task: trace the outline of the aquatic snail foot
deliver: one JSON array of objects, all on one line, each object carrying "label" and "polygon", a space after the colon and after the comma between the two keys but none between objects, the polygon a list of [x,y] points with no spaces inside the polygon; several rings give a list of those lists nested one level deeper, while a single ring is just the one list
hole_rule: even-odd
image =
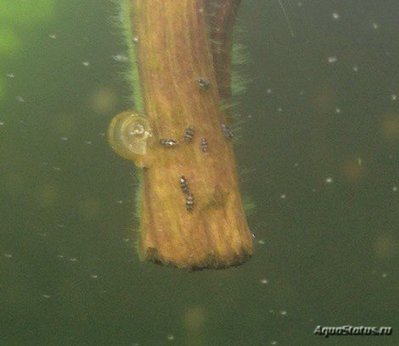
[{"label": "aquatic snail foot", "polygon": [[154,141],[151,127],[147,118],[142,114],[140,114],[133,110],[127,110],[120,113],[113,118],[108,129],[108,141],[113,150],[119,155],[124,158],[133,161],[137,167],[149,167],[151,160],[151,147]]}]

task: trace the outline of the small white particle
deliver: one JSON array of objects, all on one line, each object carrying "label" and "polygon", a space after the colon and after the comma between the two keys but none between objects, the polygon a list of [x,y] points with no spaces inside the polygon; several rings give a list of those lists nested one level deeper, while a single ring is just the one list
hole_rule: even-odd
[{"label": "small white particle", "polygon": [[280,313],[282,316],[286,316],[287,315],[287,311],[285,310],[281,310]]},{"label": "small white particle", "polygon": [[356,66],[352,66],[354,67],[352,68],[354,72],[358,72],[359,69],[358,66],[354,65]]},{"label": "small white particle", "polygon": [[14,256],[10,253],[6,253],[5,252],[4,257],[8,258],[12,258]]},{"label": "small white particle", "polygon": [[397,95],[396,94],[392,94],[391,96],[391,100],[394,101],[398,100],[397,99]]},{"label": "small white particle", "polygon": [[286,194],[283,194],[281,195],[280,196],[281,199],[286,199]]},{"label": "small white particle", "polygon": [[75,262],[79,259],[75,258],[70,258],[69,261],[74,262]]},{"label": "small white particle", "polygon": [[98,275],[96,274],[92,274],[89,276],[93,279],[97,279],[98,277]]},{"label": "small white particle", "polygon": [[264,245],[265,243],[265,241],[264,240],[260,240],[257,242],[261,245]]},{"label": "small white particle", "polygon": [[201,7],[199,10],[199,13],[203,13],[204,11],[203,7],[202,9]]},{"label": "small white particle", "polygon": [[114,55],[112,56],[113,60],[114,60],[118,62],[126,62],[128,61],[128,57],[126,55],[118,54],[116,55]]},{"label": "small white particle", "polygon": [[340,113],[341,113],[341,109],[340,108],[336,108],[335,111],[337,114]]},{"label": "small white particle", "polygon": [[399,191],[398,190],[398,188],[396,185],[392,187],[392,191],[395,192]]},{"label": "small white particle", "polygon": [[273,340],[269,343],[272,345],[277,345],[277,341],[275,340]]},{"label": "small white particle", "polygon": [[102,137],[106,136],[105,135],[105,133],[104,132],[100,132],[98,135]]},{"label": "small white particle", "polygon": [[174,335],[171,334],[167,336],[167,338],[169,341],[173,341],[175,339]]},{"label": "small white particle", "polygon": [[42,294],[42,297],[48,299],[51,297],[50,295],[46,294]]},{"label": "small white particle", "polygon": [[304,4],[300,1],[298,1],[297,5],[299,6],[297,7],[302,7],[303,5]]},{"label": "small white particle", "polygon": [[122,240],[126,243],[130,241],[130,239],[129,238],[125,238]]},{"label": "small white particle", "polygon": [[337,61],[337,57],[335,56],[332,56],[328,57],[328,62],[331,63],[335,63]]},{"label": "small white particle", "polygon": [[56,256],[58,257],[57,258],[63,259],[64,257],[64,255],[60,254]]},{"label": "small white particle", "polygon": [[331,177],[327,177],[325,180],[326,183],[329,184],[333,183],[333,178]]},{"label": "small white particle", "polygon": [[57,38],[56,34],[49,34],[49,37],[52,39],[56,39]]},{"label": "small white particle", "polygon": [[53,170],[58,171],[62,170],[61,169],[60,167],[53,167]]},{"label": "small white particle", "polygon": [[88,61],[83,61],[82,64],[83,66],[88,67],[90,64],[90,62]]},{"label": "small white particle", "polygon": [[341,17],[340,16],[337,12],[336,12],[332,13],[332,15],[333,19],[337,20]]},{"label": "small white particle", "polygon": [[0,122],[0,126],[3,126],[5,123],[1,121]]},{"label": "small white particle", "polygon": [[121,204],[123,204],[123,200],[120,200],[116,201],[116,203]]},{"label": "small white particle", "polygon": [[60,140],[64,141],[68,141],[68,137],[63,136],[65,137],[60,137]]},{"label": "small white particle", "polygon": [[385,278],[389,275],[386,273],[382,273],[381,277],[382,275],[382,278]]},{"label": "small white particle", "polygon": [[16,100],[19,102],[25,102],[25,99],[21,96],[16,96]]},{"label": "small white particle", "polygon": [[85,144],[90,145],[92,144],[92,141],[85,141]]},{"label": "small white particle", "polygon": [[372,25],[375,30],[378,30],[379,28],[379,24],[375,22],[373,22]]},{"label": "small white particle", "polygon": [[266,91],[267,94],[271,94],[272,93],[272,89],[268,88]]},{"label": "small white particle", "polygon": [[362,158],[358,158],[357,161],[358,165],[361,166],[362,164]]},{"label": "small white particle", "polygon": [[139,42],[139,38],[136,36],[134,37],[133,38],[133,43],[137,44]]},{"label": "small white particle", "polygon": [[283,110],[280,106],[278,109],[277,107],[277,111],[281,113]]},{"label": "small white particle", "polygon": [[265,278],[264,278],[260,280],[260,283],[263,284],[268,284],[268,280]]},{"label": "small white particle", "polygon": [[7,73],[6,76],[6,77],[11,78],[15,78],[15,74],[11,73]]}]

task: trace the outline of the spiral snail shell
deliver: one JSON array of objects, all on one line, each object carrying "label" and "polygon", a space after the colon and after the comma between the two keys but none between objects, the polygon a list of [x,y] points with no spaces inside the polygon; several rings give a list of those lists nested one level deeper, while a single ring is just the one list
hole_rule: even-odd
[{"label": "spiral snail shell", "polygon": [[117,154],[126,159],[134,161],[135,164],[140,167],[144,167],[148,161],[148,149],[151,143],[152,131],[149,122],[146,117],[132,110],[127,110],[116,115],[111,122],[108,129],[108,140],[112,148]]}]

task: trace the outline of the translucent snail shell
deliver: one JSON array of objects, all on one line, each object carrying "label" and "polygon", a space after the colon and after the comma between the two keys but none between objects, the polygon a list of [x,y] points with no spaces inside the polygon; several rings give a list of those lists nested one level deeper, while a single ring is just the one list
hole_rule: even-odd
[{"label": "translucent snail shell", "polygon": [[148,150],[151,143],[152,131],[149,122],[146,117],[132,110],[128,110],[118,114],[112,120],[108,129],[108,140],[112,148],[117,154],[126,159],[134,161],[135,164],[140,167],[144,167],[148,161]]}]

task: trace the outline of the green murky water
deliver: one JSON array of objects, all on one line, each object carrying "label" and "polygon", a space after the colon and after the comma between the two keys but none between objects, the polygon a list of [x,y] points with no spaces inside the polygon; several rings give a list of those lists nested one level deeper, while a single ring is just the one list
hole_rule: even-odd
[{"label": "green murky water", "polygon": [[190,273],[139,262],[133,247],[135,236],[133,231],[134,167],[111,152],[103,135],[112,116],[128,106],[128,89],[120,74],[126,64],[124,46],[110,18],[116,11],[111,1],[0,0],[0,336],[1,345],[320,345],[327,340],[312,333],[316,326],[364,325],[394,327],[392,337],[331,337],[327,342],[334,345],[397,345],[399,282],[398,277],[399,247],[399,64],[398,26],[399,2],[392,0],[337,1],[285,0],[284,4],[294,31],[292,36],[277,1],[242,1],[239,21],[246,30],[241,37],[251,57],[244,69],[251,82],[236,111],[240,128],[236,151],[240,167],[243,194],[251,197],[257,207],[249,220],[256,242],[255,257],[248,263],[236,269]]}]

